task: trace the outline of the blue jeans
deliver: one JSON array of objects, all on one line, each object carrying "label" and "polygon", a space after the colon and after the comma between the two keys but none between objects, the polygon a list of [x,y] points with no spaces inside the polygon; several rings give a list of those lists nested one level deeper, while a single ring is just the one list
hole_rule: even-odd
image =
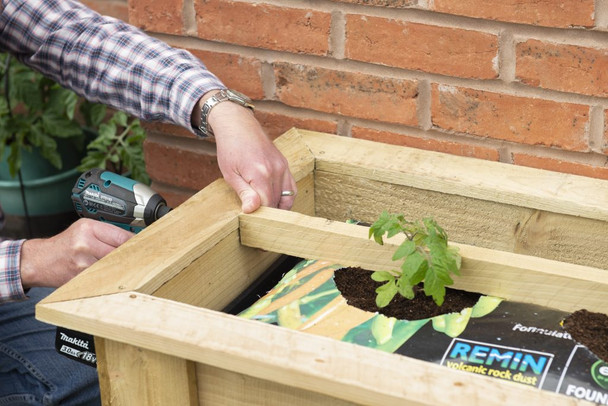
[{"label": "blue jeans", "polygon": [[28,293],[30,300],[0,304],[0,406],[35,405],[100,405],[99,389],[96,369],[68,358],[58,353],[54,347],[56,327],[36,320],[34,316],[34,307],[37,302],[51,293],[53,289],[33,288]]}]

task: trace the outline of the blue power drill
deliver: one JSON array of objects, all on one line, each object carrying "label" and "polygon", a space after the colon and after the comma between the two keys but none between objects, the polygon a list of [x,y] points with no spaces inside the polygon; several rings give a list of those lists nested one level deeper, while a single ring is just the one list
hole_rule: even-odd
[{"label": "blue power drill", "polygon": [[172,210],[166,205],[166,201],[149,187],[126,177],[107,171],[95,168],[86,172],[80,176],[72,190],[72,200],[76,211],[80,217],[85,217],[111,223],[133,232],[138,232]]},{"label": "blue power drill", "polygon": [[[99,169],[91,169],[80,176],[72,190],[72,199],[75,209],[79,216],[107,222],[136,233],[166,214],[171,210],[164,199],[149,187],[126,177],[107,171]],[[58,327],[55,340],[55,348],[61,354],[95,368],[97,362],[93,336],[69,329]]]}]

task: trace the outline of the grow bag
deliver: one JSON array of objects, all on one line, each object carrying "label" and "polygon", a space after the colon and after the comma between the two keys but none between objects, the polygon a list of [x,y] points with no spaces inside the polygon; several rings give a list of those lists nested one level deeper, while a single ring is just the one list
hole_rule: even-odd
[{"label": "grow bag", "polygon": [[576,343],[559,325],[568,314],[562,311],[526,303],[506,301],[490,296],[482,296],[474,307],[463,309],[460,313],[452,313],[415,321],[400,320],[361,310],[347,304],[334,283],[333,273],[343,266],[328,261],[304,260],[291,269],[268,293],[242,312],[239,316],[348,342],[439,364],[445,367],[513,382],[602,404],[608,404],[608,364],[597,357],[584,346]]}]

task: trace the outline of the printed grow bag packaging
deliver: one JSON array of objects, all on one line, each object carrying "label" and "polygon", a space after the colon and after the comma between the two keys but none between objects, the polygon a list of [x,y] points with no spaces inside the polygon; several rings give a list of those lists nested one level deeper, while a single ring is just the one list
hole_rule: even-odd
[{"label": "printed grow bag packaging", "polygon": [[297,264],[264,296],[238,315],[243,317],[328,337],[439,364],[445,367],[513,382],[567,395],[608,406],[608,364],[598,358],[585,347],[576,343],[559,325],[568,314],[554,309],[524,303],[504,301],[496,297],[483,296],[472,308],[427,319],[411,321],[390,318],[381,314],[364,311],[347,304],[334,283],[333,273],[344,266],[326,261],[306,260]]}]

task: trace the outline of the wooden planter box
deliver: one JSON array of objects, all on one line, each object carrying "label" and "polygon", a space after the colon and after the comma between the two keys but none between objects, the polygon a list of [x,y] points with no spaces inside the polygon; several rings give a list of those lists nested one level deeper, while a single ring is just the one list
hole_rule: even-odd
[{"label": "wooden planter box", "polygon": [[238,198],[222,179],[212,184],[47,298],[37,309],[37,317],[43,321],[95,335],[102,395],[105,404],[136,405],[246,404],[251,405],[422,405],[578,404],[574,398],[416,360],[326,338],[236,317],[220,312],[283,254],[312,259],[318,258],[374,269],[388,269],[395,243],[380,246],[367,238],[367,228],[343,223],[348,217],[372,222],[382,210],[403,211],[411,218],[433,215],[460,247],[464,267],[455,287],[569,311],[585,308],[591,311],[605,311],[608,294],[608,254],[608,182],[480,160],[387,145],[293,129],[275,141],[289,161],[300,188],[293,212],[264,208],[251,215],[241,215]]}]

